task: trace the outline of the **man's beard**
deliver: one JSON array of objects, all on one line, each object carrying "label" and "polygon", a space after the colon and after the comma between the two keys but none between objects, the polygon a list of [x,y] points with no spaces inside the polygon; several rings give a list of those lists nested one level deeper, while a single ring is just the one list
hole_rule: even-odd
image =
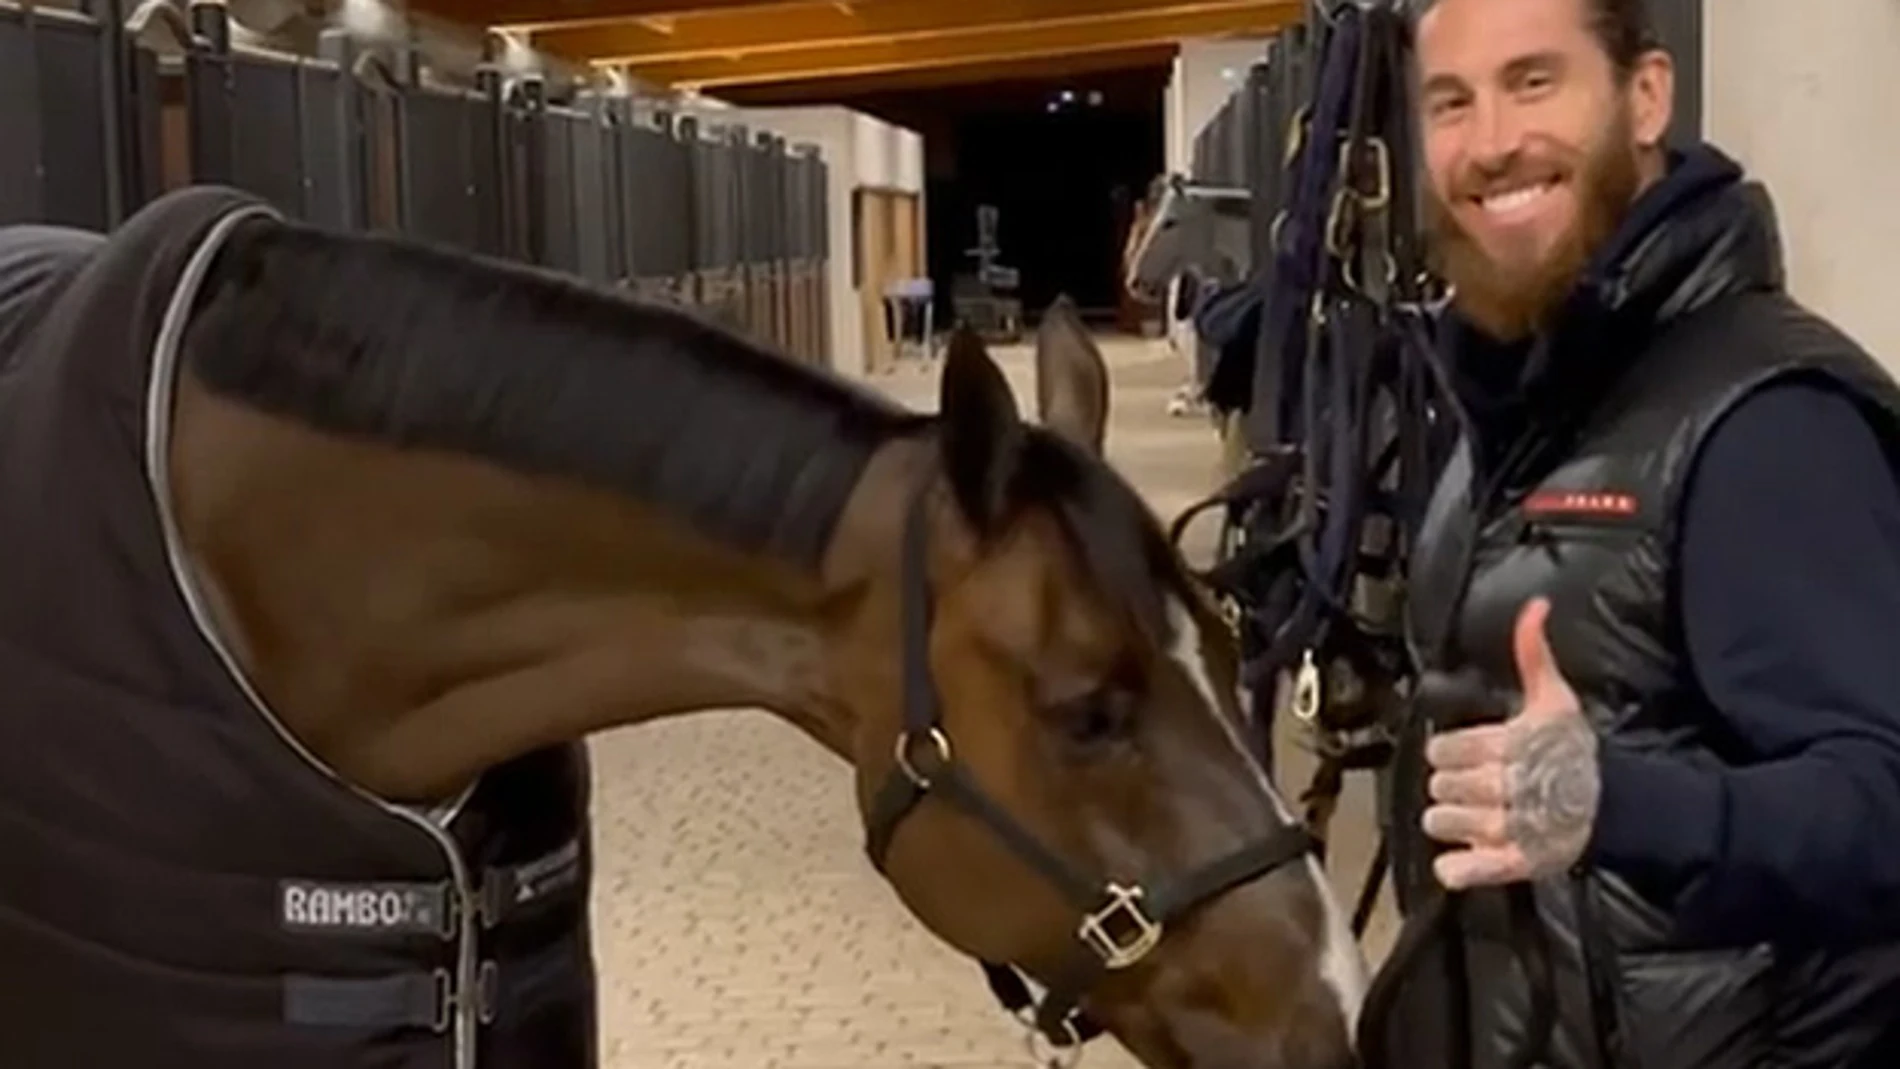
[{"label": "man's beard", "polygon": [[1627,114],[1619,107],[1612,125],[1586,153],[1566,159],[1578,198],[1578,215],[1546,255],[1532,264],[1500,263],[1457,221],[1439,195],[1429,197],[1428,221],[1433,267],[1441,277],[1456,288],[1455,304],[1464,319],[1502,343],[1519,341],[1546,327],[1573,290],[1593,254],[1612,235],[1639,194],[1640,177]]}]

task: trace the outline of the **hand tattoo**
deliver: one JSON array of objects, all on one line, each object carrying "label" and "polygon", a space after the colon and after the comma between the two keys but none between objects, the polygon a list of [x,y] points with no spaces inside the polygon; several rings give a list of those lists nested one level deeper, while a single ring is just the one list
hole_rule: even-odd
[{"label": "hand tattoo", "polygon": [[1455,845],[1432,862],[1441,884],[1453,890],[1531,880],[1561,872],[1580,860],[1595,825],[1601,788],[1597,737],[1577,694],[1558,669],[1543,631],[1550,604],[1534,598],[1520,614],[1512,642],[1523,696],[1516,712],[1505,722],[1458,729],[1428,740],[1425,755],[1434,772],[1427,786],[1433,802],[1422,815],[1422,829],[1435,840]]},{"label": "hand tattoo", "polygon": [[1509,732],[1505,755],[1507,799],[1506,828],[1509,840],[1519,848],[1537,876],[1565,870],[1581,857],[1596,819],[1601,788],[1598,760],[1599,739],[1585,715],[1570,715],[1513,725],[1522,729]]}]

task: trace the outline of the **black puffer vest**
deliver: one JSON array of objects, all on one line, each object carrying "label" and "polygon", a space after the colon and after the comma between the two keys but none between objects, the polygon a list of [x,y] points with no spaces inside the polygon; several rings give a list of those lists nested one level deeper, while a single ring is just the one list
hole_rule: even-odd
[{"label": "black puffer vest", "polygon": [[227,654],[174,539],[164,465],[179,333],[209,259],[236,221],[270,214],[256,199],[228,190],[199,187],[162,197],[101,244],[67,241],[56,265],[38,256],[40,283],[6,301],[0,357],[0,1064],[9,1069],[477,1069],[583,1069],[595,1063],[595,983],[588,929],[587,770],[579,748],[544,751],[490,772],[460,804],[431,815],[391,806],[342,784],[285,734]]},{"label": "black puffer vest", "polygon": [[[1687,473],[1712,426],[1749,392],[1790,375],[1822,376],[1852,391],[1900,456],[1900,391],[1869,356],[1783,292],[1772,212],[1760,188],[1740,182],[1739,170],[1706,148],[1698,164],[1705,175],[1649,197],[1533,356],[1532,418],[1505,448],[1479,449],[1467,435],[1437,488],[1414,555],[1409,626],[1426,668],[1474,678],[1507,708],[1518,684],[1510,641],[1517,613],[1532,596],[1551,598],[1548,640],[1601,733],[1631,747],[1721,761],[1682,649],[1672,598],[1679,504]],[[1542,926],[1557,999],[1550,1069],[1740,1069],[1871,1066],[1869,1048],[1900,991],[1900,947],[1877,946],[1850,953],[1795,953],[1767,945],[1710,949],[1682,945],[1667,910],[1615,872],[1584,869],[1534,885],[1535,916],[1519,920]],[[1402,745],[1388,817],[1404,930],[1367,1006],[1368,1049],[1387,1053],[1372,1069],[1503,1069],[1523,1046],[1532,990],[1505,889],[1477,890],[1445,902],[1431,874],[1434,845],[1422,834],[1424,717],[1418,717]],[[1470,1052],[1464,1065],[1453,1047],[1456,1020],[1468,1013]]]}]

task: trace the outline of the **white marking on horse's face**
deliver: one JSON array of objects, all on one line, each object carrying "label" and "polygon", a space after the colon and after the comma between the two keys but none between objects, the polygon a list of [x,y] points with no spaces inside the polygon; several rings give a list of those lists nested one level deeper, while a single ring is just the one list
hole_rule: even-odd
[{"label": "white marking on horse's face", "polygon": [[[1345,1020],[1348,1036],[1355,1044],[1358,1020],[1368,984],[1366,966],[1360,948],[1345,919],[1345,914],[1316,859],[1309,854],[1303,859],[1324,913],[1325,942],[1319,966],[1320,977],[1334,993]],[[1223,733],[1244,762],[1284,823],[1293,824],[1298,820],[1245,743],[1232,719],[1223,713],[1205,663],[1197,621],[1185,605],[1171,599],[1168,609],[1175,639],[1169,652],[1202,696],[1210,713],[1222,727]]]}]

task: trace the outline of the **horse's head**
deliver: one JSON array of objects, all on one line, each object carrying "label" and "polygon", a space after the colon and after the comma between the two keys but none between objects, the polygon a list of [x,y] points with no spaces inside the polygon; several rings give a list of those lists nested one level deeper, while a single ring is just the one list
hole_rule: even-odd
[{"label": "horse's head", "polygon": [[1207,277],[1239,277],[1250,257],[1251,227],[1251,197],[1247,191],[1187,183],[1178,176],[1171,176],[1161,197],[1143,223],[1143,232],[1135,237],[1126,261],[1124,284],[1133,295],[1156,299],[1172,280],[1191,270]]},{"label": "horse's head", "polygon": [[1070,310],[1059,309],[1039,335],[1038,392],[1044,428],[1021,419],[1010,386],[973,334],[959,333],[946,353],[933,452],[907,520],[895,599],[869,598],[859,626],[871,653],[856,692],[841,695],[856,711],[852,748],[872,855],[909,908],[941,938],[982,961],[1013,964],[1050,990],[1044,1032],[1063,1034],[1062,1011],[1074,1001],[1152,1067],[1328,1067],[1350,1065],[1349,1036],[1362,983],[1359,960],[1291,816],[1240,739],[1235,638],[1191,584],[1148,509],[1099,455],[1107,409],[1107,369]]},{"label": "horse's head", "polygon": [[1183,184],[1179,176],[1158,176],[1150,190],[1149,198],[1137,220],[1139,232],[1132,234],[1124,265],[1124,287],[1134,296],[1144,299],[1158,299],[1171,281],[1189,267],[1187,233],[1184,224],[1194,205],[1180,192]]}]

